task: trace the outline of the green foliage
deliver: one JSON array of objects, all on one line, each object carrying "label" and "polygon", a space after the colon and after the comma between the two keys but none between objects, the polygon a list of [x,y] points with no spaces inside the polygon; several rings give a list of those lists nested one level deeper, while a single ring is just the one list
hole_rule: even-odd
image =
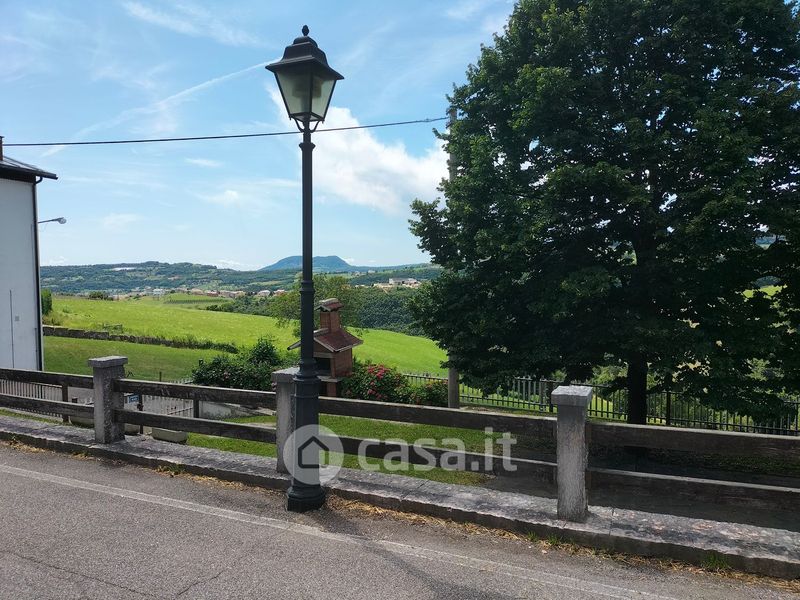
[{"label": "green foliage", "polygon": [[[781,411],[780,393],[800,391],[800,211],[797,204],[800,167],[800,25],[794,5],[778,0],[711,0],[701,3],[678,0],[571,1],[520,0],[505,30],[467,72],[467,84],[456,88],[450,101],[460,117],[443,138],[457,174],[442,184],[446,206],[415,201],[412,228],[422,246],[446,271],[412,299],[412,311],[427,334],[450,350],[452,363],[472,382],[489,389],[519,372],[543,377],[562,369],[569,380],[586,380],[597,366],[622,367],[620,383],[628,389],[631,422],[644,422],[647,387],[683,389],[711,406],[766,417]],[[761,292],[745,295],[767,277],[781,288],[770,297]],[[776,374],[770,381],[754,376],[751,366],[759,361]],[[766,246],[756,243],[767,235],[776,241]]]},{"label": "green foliage", "polygon": [[356,362],[353,374],[345,379],[343,383],[342,392],[345,397],[377,401],[432,406],[447,406],[447,384],[439,381],[431,382],[419,386],[410,384],[407,378],[398,370],[385,365],[368,363],[364,364]]},{"label": "green foliage", "polygon": [[45,316],[49,315],[52,311],[53,305],[52,292],[48,289],[41,289],[41,307],[42,315]]},{"label": "green foliage", "polygon": [[227,355],[218,355],[208,362],[202,361],[192,370],[192,379],[195,384],[202,385],[229,388],[260,390],[272,390],[271,375],[273,371],[286,365],[286,359],[282,359],[272,342],[262,337],[254,346],[235,356]]},{"label": "green foliage", "polygon": [[343,381],[342,392],[345,397],[385,402],[406,403],[411,403],[411,387],[406,378],[397,369],[375,364],[362,364],[357,362],[354,366],[354,373]]},{"label": "green foliage", "polygon": [[406,288],[399,288],[395,290],[387,291],[376,288],[356,288],[356,294],[360,296],[358,320],[362,327],[382,329],[404,333],[411,335],[421,335],[422,333],[419,327],[414,324],[414,320],[409,309],[409,302],[416,293],[416,289]]},{"label": "green foliage", "polygon": [[[337,275],[314,274],[313,278],[314,284],[314,300],[315,304],[329,298],[338,298],[344,306],[340,311],[342,326],[361,327],[359,317],[361,302],[361,297],[357,289],[350,286],[347,277]],[[282,325],[291,325],[294,329],[295,334],[299,335],[300,293],[300,278],[295,280],[293,288],[285,294],[271,299],[267,304],[269,308],[269,315],[278,318]],[[319,326],[319,313],[315,310],[315,326]]]},{"label": "green foliage", "polygon": [[87,297],[91,300],[104,300],[108,301],[113,300],[108,293],[103,291],[90,291]]},{"label": "green foliage", "polygon": [[365,273],[353,276],[350,280],[352,285],[366,285],[370,286],[376,283],[387,283],[389,278],[413,278],[422,281],[434,279],[443,271],[440,267],[433,265],[415,265],[411,266],[394,268],[385,270],[378,270],[372,273]]},{"label": "green foliage", "polygon": [[412,404],[428,406],[448,407],[448,387],[446,382],[440,381],[429,381],[424,384],[412,387],[410,398]]}]

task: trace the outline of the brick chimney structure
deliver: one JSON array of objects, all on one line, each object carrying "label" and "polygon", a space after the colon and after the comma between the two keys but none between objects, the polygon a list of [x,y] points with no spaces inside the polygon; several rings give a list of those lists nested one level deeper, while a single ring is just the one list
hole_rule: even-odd
[{"label": "brick chimney structure", "polygon": [[[341,316],[339,312],[343,305],[337,298],[330,298],[320,302],[317,308],[320,312],[320,328],[314,331],[314,357],[317,363],[318,375],[322,383],[321,394],[328,396],[338,396],[340,392],[340,381],[353,372],[353,358],[352,349],[356,346],[362,344],[362,340],[351,334],[341,326]],[[299,347],[299,341],[288,347],[291,350]]]},{"label": "brick chimney structure", "polygon": [[317,307],[320,312],[320,329],[328,329],[329,332],[335,332],[341,330],[341,320],[339,311],[343,306],[343,304],[335,298],[324,300]]}]

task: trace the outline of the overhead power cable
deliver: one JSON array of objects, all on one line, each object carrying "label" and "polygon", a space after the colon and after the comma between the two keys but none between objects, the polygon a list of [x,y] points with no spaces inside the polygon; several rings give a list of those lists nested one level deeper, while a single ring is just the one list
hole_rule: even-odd
[{"label": "overhead power cable", "polygon": [[[59,142],[15,143],[4,143],[3,147],[69,146],[128,144],[210,140],[231,139],[278,136],[295,135],[301,133],[295,129],[290,131],[270,132],[243,134],[219,135],[159,138],[110,140]],[[317,133],[367,129],[405,125],[424,123],[431,123],[445,120],[449,117],[438,117],[404,121],[323,129],[319,129]]]}]

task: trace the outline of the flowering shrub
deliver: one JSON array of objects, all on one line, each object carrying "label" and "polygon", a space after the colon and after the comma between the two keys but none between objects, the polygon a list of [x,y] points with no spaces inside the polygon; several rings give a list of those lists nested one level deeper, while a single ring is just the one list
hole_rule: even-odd
[{"label": "flowering shrub", "polygon": [[433,406],[447,406],[447,383],[438,381],[432,381],[420,386],[411,385],[405,376],[396,369],[378,364],[367,364],[355,363],[353,374],[343,382],[342,390],[345,397],[377,401]]},{"label": "flowering shrub", "polygon": [[413,386],[411,394],[411,402],[416,405],[446,407],[448,406],[448,387],[446,382],[442,381],[427,381],[424,385],[418,386]]},{"label": "flowering shrub", "polygon": [[398,370],[384,365],[355,363],[353,374],[343,382],[342,390],[345,397],[386,402],[410,403],[412,390],[406,378]]}]

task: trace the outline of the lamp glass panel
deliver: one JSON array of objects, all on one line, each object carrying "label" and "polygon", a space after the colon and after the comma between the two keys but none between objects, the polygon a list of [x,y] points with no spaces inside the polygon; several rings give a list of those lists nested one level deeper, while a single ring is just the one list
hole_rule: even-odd
[{"label": "lamp glass panel", "polygon": [[276,77],[289,113],[290,117],[295,117],[304,115],[309,113],[311,108],[311,83],[312,79],[309,71],[291,70],[276,73]]},{"label": "lamp glass panel", "polygon": [[312,120],[324,120],[333,90],[335,82],[333,78],[323,78],[315,75],[313,78],[311,101],[311,106]]}]

